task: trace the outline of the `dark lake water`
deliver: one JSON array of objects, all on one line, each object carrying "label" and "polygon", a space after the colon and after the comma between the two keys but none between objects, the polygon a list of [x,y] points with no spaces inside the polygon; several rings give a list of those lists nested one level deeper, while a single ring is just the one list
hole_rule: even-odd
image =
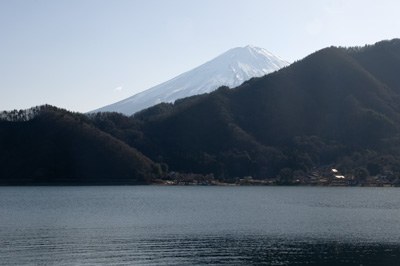
[{"label": "dark lake water", "polygon": [[359,265],[400,265],[400,188],[282,187],[174,187],[152,186],[121,186],[95,187],[0,187],[0,265]]}]

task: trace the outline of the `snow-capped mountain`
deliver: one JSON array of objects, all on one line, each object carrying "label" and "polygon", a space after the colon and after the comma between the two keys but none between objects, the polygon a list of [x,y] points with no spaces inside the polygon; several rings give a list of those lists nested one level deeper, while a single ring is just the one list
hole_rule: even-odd
[{"label": "snow-capped mountain", "polygon": [[162,102],[173,102],[178,99],[199,94],[208,93],[223,85],[233,88],[241,84],[245,81],[253,77],[259,77],[275,71],[290,64],[288,62],[268,52],[267,50],[249,45],[250,46],[234,48],[203,64],[170,80],[118,102],[98,109],[91,112],[119,112],[130,116],[136,112]]}]

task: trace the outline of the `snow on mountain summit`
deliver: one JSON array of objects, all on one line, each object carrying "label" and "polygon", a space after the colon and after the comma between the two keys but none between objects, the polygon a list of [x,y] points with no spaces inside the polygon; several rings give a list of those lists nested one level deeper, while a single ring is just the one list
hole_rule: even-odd
[{"label": "snow on mountain summit", "polygon": [[173,102],[178,99],[199,94],[208,93],[215,90],[219,87],[224,85],[232,88],[238,86],[253,77],[259,77],[275,71],[290,64],[288,62],[276,56],[264,49],[248,45],[249,46],[235,48],[231,49],[217,57],[201,65],[170,80],[118,102],[93,111],[91,112],[119,112],[127,115],[131,115],[141,110],[152,106],[161,102]]}]

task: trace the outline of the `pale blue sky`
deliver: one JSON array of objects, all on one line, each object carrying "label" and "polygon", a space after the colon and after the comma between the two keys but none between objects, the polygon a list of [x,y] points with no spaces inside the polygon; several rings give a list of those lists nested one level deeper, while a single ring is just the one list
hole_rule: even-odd
[{"label": "pale blue sky", "polygon": [[380,40],[400,38],[400,1],[382,0],[378,1],[356,0],[337,1],[307,0],[278,1],[238,0],[183,0],[179,1],[131,0],[0,0],[0,110],[23,109],[47,103],[73,111],[86,112],[118,101],[163,82],[197,66],[232,48],[251,44],[265,49],[291,62],[301,59],[311,53],[328,46],[350,46],[372,44]]}]

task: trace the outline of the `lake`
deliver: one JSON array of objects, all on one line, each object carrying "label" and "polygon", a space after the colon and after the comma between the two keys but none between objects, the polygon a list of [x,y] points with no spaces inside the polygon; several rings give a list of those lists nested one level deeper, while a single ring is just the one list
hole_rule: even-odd
[{"label": "lake", "polygon": [[214,187],[192,186],[90,186],[86,187],[0,187],[0,265],[359,265],[400,265],[400,188],[299,187],[252,187],[222,186]]}]

